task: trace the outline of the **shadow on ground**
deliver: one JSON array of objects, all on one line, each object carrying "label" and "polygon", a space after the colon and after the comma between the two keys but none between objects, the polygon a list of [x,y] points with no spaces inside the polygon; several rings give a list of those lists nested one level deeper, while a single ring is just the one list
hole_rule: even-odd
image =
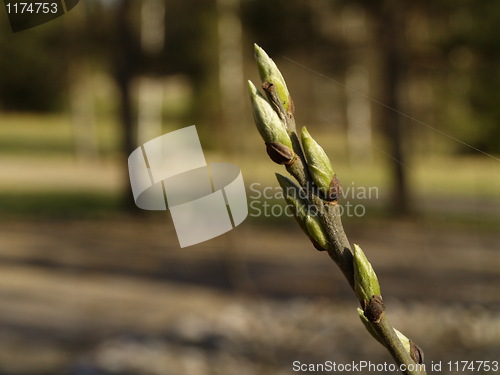
[{"label": "shadow on ground", "polygon": [[[120,217],[95,220],[3,220],[0,226],[0,374],[288,374],[293,372],[293,362],[313,363],[365,361],[393,363],[382,347],[369,337],[358,320],[355,300],[340,273],[325,254],[314,250],[295,224],[284,227],[246,223],[224,236],[193,247],[180,250],[171,223],[164,217],[130,218]],[[495,231],[467,230],[466,226],[441,226],[426,222],[378,220],[346,225],[351,241],[361,244],[379,274],[389,314],[395,325],[419,344],[426,353],[426,361],[500,360],[500,238]]]}]

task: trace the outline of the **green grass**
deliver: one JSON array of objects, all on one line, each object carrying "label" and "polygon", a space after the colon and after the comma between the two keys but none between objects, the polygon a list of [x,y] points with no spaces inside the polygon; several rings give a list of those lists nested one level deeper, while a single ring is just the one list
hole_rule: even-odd
[{"label": "green grass", "polygon": [[[112,120],[99,118],[96,130],[100,159],[81,168],[75,152],[72,125],[69,117],[62,114],[39,115],[31,114],[0,114],[0,163],[2,167],[0,185],[0,213],[66,215],[119,210],[121,190],[125,180],[121,165],[115,157],[121,137],[118,126]],[[412,155],[405,168],[409,178],[409,186],[417,212],[424,216],[432,216],[441,213],[444,220],[469,221],[470,216],[482,222],[498,222],[499,212],[494,212],[494,207],[500,203],[500,163],[482,155],[461,156],[426,153]],[[345,134],[337,132],[334,137],[325,130],[310,127],[311,131],[323,144],[345,189],[376,188],[378,195],[376,199],[364,200],[350,199],[353,204],[366,204],[367,216],[383,217],[387,214],[387,207],[392,193],[390,174],[391,159],[377,148],[372,149],[373,158],[371,162],[356,162],[350,161]],[[268,159],[262,142],[253,126],[247,126],[241,131],[243,141],[238,147],[238,153],[228,156],[215,150],[206,153],[207,162],[233,162],[241,167],[251,205],[253,194],[249,187],[254,183],[261,189],[278,186],[274,176],[275,172],[286,174],[285,170]],[[419,210],[428,199],[444,204],[437,212]],[[483,207],[491,206],[493,213],[476,212],[466,215],[469,208],[474,212],[474,202],[480,202]],[[258,222],[280,223],[282,219],[271,216],[248,219]],[[282,204],[281,198],[267,199],[269,205]],[[462,210],[455,210],[456,206],[463,206]],[[375,141],[376,146],[382,142]]]},{"label": "green grass", "polygon": [[[70,117],[63,114],[28,114],[22,113],[10,114],[0,113],[0,155],[34,155],[38,156],[51,155],[71,155],[75,153],[75,146],[74,131]],[[101,118],[96,125],[95,130],[97,144],[100,152],[106,154],[117,151],[121,137],[116,126],[112,121]]]},{"label": "green grass", "polygon": [[28,216],[32,217],[55,218],[90,217],[99,217],[124,211],[124,197],[117,194],[90,192],[68,192],[62,191],[42,192],[35,191],[22,193],[10,192],[4,192],[0,193],[0,216],[5,217]]}]

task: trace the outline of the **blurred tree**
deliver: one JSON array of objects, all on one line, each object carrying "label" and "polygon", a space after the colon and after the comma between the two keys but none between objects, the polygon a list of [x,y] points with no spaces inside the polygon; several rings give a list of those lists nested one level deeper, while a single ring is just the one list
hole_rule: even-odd
[{"label": "blurred tree", "polygon": [[[466,97],[471,108],[470,123],[460,128],[460,135],[475,147],[490,153],[500,153],[500,92],[498,88],[500,84],[500,38],[500,2],[492,0],[483,1],[480,6],[472,0],[463,0],[456,2],[443,1],[443,5],[437,10],[447,23],[448,28],[446,38],[441,41],[443,49],[447,53],[448,61],[456,71],[467,78]],[[471,148],[461,147],[461,151],[472,152]],[[454,95],[455,87],[450,87],[450,93]]]},{"label": "blurred tree", "polygon": [[219,58],[218,65],[219,86],[220,96],[220,104],[221,114],[220,118],[221,142],[224,149],[236,155],[244,144],[244,138],[237,136],[242,130],[235,127],[241,120],[241,115],[244,111],[246,95],[244,84],[245,80],[242,45],[242,31],[240,15],[240,0],[217,0],[218,20],[218,54]]},{"label": "blurred tree", "polygon": [[[389,107],[407,113],[415,113],[415,117],[432,116],[431,125],[488,152],[500,152],[500,94],[497,89],[500,84],[500,42],[496,36],[500,31],[500,1],[486,0],[479,6],[471,0],[404,1],[336,0],[295,0],[241,0],[242,39],[250,41],[245,51],[251,51],[251,42],[258,42],[274,55],[301,56],[302,61],[335,78],[344,77],[352,65],[361,61],[368,66],[368,75],[381,75],[370,82],[369,95]],[[62,108],[68,76],[65,71],[69,55],[79,57],[77,49],[85,45],[85,54],[113,76],[119,91],[120,115],[124,137],[122,152],[126,155],[136,147],[136,118],[130,83],[135,77],[146,74],[152,77],[180,74],[191,84],[193,95],[187,117],[182,119],[200,125],[200,131],[210,137],[220,120],[218,80],[217,31],[217,0],[165,0],[165,19],[164,46],[153,53],[143,54],[139,38],[141,1],[122,0],[118,1],[87,0],[84,4],[89,13],[83,28],[69,38],[73,25],[62,31],[59,20],[16,34],[4,29],[0,36],[0,107],[9,110],[50,110]],[[428,128],[406,125],[410,122],[393,110],[373,105],[374,131],[384,129],[394,161],[392,168],[396,189],[394,208],[402,213],[408,210],[408,189],[404,168],[409,130],[418,137],[431,132]],[[349,38],[349,31],[342,30],[342,12],[346,4],[360,8],[367,16],[364,22],[369,37],[362,43]],[[417,111],[414,98],[425,96],[425,90],[420,90],[409,99],[408,89],[413,83],[425,81],[432,95]],[[314,112],[317,96],[309,95],[313,99],[305,107]],[[369,49],[373,59],[362,59],[364,48]],[[304,96],[312,91],[299,80]],[[471,150],[456,142],[450,149]],[[321,102],[323,106],[332,106],[331,99]],[[338,94],[339,107],[347,107]],[[420,24],[412,21],[418,15]],[[421,30],[415,25],[425,25]]]},{"label": "blurred tree", "polygon": [[123,0],[117,3],[114,21],[113,39],[112,62],[112,72],[117,84],[119,95],[119,117],[123,132],[124,177],[126,190],[125,193],[125,207],[130,208],[134,207],[128,173],[127,157],[134,151],[137,146],[137,120],[134,107],[131,89],[132,79],[137,74],[140,61],[140,51],[139,34],[133,29],[132,18],[134,8],[132,0]]},{"label": "blurred tree", "polygon": [[[165,84],[164,80],[153,75],[150,74],[141,76],[138,83],[138,144],[142,144],[162,134],[162,116],[165,99]],[[165,2],[162,0],[143,0],[141,7],[141,25],[140,29],[141,45],[144,54],[150,54],[155,55],[162,51],[164,47],[165,31]]]},{"label": "blurred tree", "polygon": [[42,26],[17,33],[13,33],[5,26],[0,34],[0,109],[12,111],[49,111],[61,108],[63,95],[66,82],[65,65],[64,35],[59,32],[59,28],[51,22]]},{"label": "blurred tree", "polygon": [[[119,111],[123,132],[123,153],[126,157],[138,146],[137,115],[136,104],[133,99],[132,83],[135,78],[141,75],[155,76],[159,77],[171,74],[185,74],[191,79],[196,97],[192,108],[190,122],[204,118],[207,113],[210,118],[210,108],[216,108],[218,97],[211,91],[208,98],[202,94],[206,86],[206,78],[211,66],[209,57],[210,46],[205,43],[210,34],[204,33],[204,16],[209,9],[214,10],[214,3],[210,9],[204,2],[199,0],[188,2],[178,0],[166,2],[164,27],[161,45],[157,46],[152,50],[144,51],[141,44],[140,37],[141,8],[142,2],[123,0],[115,4],[113,23],[114,28],[111,32],[112,43],[111,70],[119,91]],[[132,203],[128,177],[126,172],[127,202]]]},{"label": "blurred tree", "polygon": [[365,5],[374,22],[380,56],[380,102],[384,104],[385,110],[380,112],[379,127],[383,129],[388,140],[391,157],[391,165],[394,189],[392,197],[392,209],[396,214],[405,215],[410,213],[410,208],[407,170],[405,166],[407,157],[405,151],[405,118],[400,114],[408,112],[402,108],[401,86],[405,78],[405,71],[408,63],[407,44],[404,33],[406,20],[407,9],[402,1],[397,3],[389,1],[381,6],[375,6],[370,2]]},{"label": "blurred tree", "polygon": [[132,0],[124,0],[117,3],[117,9],[115,17],[115,28],[114,32],[112,62],[113,75],[116,81],[119,92],[119,108],[121,124],[123,125],[124,135],[124,152],[127,156],[137,147],[137,143],[135,139],[136,125],[131,90],[131,82],[134,76],[137,74],[140,60],[140,50],[138,38],[138,34],[134,31],[131,20],[132,14]]},{"label": "blurred tree", "polygon": [[251,37],[252,41],[264,46],[275,54],[289,53],[293,49],[298,49],[302,51],[310,49],[311,43],[318,37],[315,33],[314,20],[307,1],[301,0],[297,1],[277,0],[271,2],[263,0],[242,1],[242,17],[245,24],[247,34]]}]

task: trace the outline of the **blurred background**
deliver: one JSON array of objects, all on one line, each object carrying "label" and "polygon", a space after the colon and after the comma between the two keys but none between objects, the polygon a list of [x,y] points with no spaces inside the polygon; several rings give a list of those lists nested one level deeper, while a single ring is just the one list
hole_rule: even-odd
[{"label": "blurred background", "polygon": [[[361,245],[379,275],[389,315],[395,326],[423,348],[427,365],[443,361],[442,373],[453,373],[446,362],[466,360],[500,361],[500,38],[500,2],[474,1],[254,0],[84,0],[65,16],[16,34],[11,32],[6,12],[0,10],[0,374],[291,374],[293,361],[304,363],[367,361],[375,363],[393,362],[385,350],[367,334],[357,318],[355,298],[334,263],[313,248],[292,218],[286,216],[273,173],[285,171],[267,158],[264,145],[253,125],[245,80],[259,81],[253,58],[253,42],[262,46],[280,67],[295,102],[297,125],[305,126],[327,151],[347,194],[343,221],[350,241]],[[126,157],[139,145],[166,132],[196,124],[208,162],[231,162],[241,167],[247,189],[250,217],[233,231],[202,244],[180,249],[169,213],[136,209],[129,185]]]}]

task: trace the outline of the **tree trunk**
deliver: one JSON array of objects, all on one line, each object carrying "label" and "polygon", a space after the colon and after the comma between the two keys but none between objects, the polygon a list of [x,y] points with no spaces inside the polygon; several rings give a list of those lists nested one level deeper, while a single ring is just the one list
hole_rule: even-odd
[{"label": "tree trunk", "polygon": [[134,45],[133,41],[135,37],[130,22],[130,9],[132,4],[132,0],[122,0],[117,4],[116,21],[115,19],[116,30],[115,47],[113,63],[114,76],[116,81],[119,92],[119,118],[123,131],[122,152],[124,156],[123,161],[124,183],[124,191],[123,204],[125,209],[131,210],[135,207],[132,194],[128,171],[128,155],[137,147],[136,142],[136,130],[137,126],[134,114],[131,92],[130,88],[132,79],[134,75],[134,69],[136,57]]},{"label": "tree trunk", "polygon": [[410,213],[409,195],[406,170],[406,156],[404,150],[405,133],[403,128],[404,122],[401,114],[402,110],[400,86],[404,76],[405,53],[404,42],[404,28],[403,11],[399,10],[397,6],[391,6],[377,13],[381,59],[381,101],[385,106],[380,119],[388,140],[392,159],[391,167],[394,187],[393,196],[391,207],[396,214],[405,215]]}]

